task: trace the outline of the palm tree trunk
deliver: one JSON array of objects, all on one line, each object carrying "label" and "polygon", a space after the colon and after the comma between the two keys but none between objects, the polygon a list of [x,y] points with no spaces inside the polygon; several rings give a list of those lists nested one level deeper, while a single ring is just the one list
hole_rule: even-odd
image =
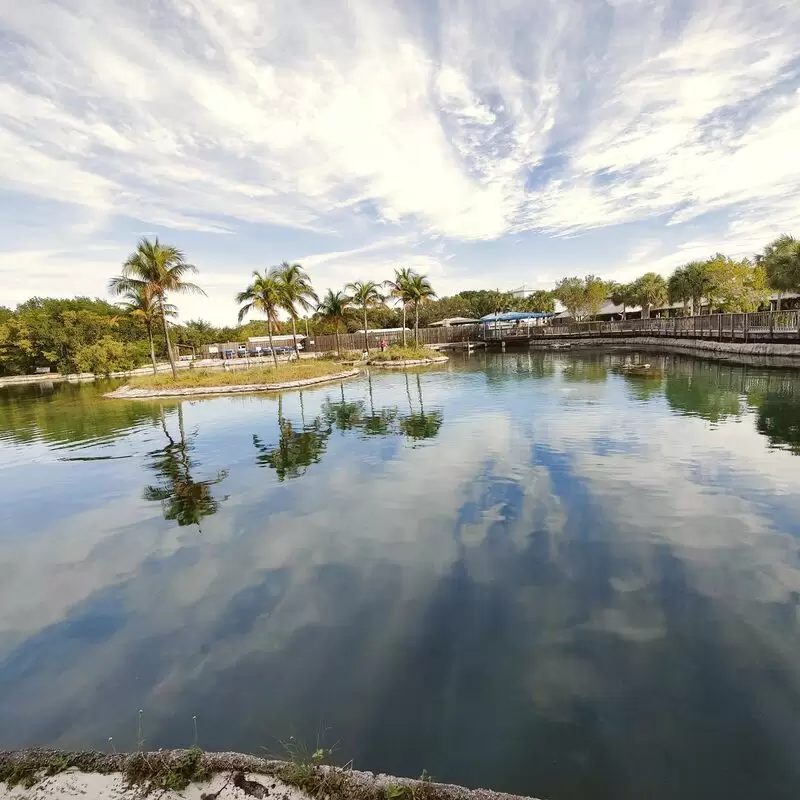
[{"label": "palm tree trunk", "polygon": [[626,313],[627,307],[625,303],[623,303],[622,306],[623,306],[622,319],[624,321],[626,321]]},{"label": "palm tree trunk", "polygon": [[419,348],[418,330],[419,320],[419,303],[415,303],[415,345]]},{"label": "palm tree trunk", "polygon": [[152,326],[152,321],[148,320],[146,324],[152,366],[154,375],[157,375],[157,364],[155,354],[154,340]]},{"label": "palm tree trunk", "polygon": [[291,318],[292,322],[292,329],[294,348],[299,361],[299,352],[297,339],[296,328],[296,320],[293,314]]},{"label": "palm tree trunk", "polygon": [[780,311],[781,309],[782,292],[778,292],[777,294],[776,307],[776,311]]},{"label": "palm tree trunk", "polygon": [[406,305],[403,301],[402,308],[402,341],[404,349],[407,345],[406,330]]},{"label": "palm tree trunk", "polygon": [[368,330],[367,313],[366,306],[364,306],[363,311],[365,344],[366,349],[368,356],[370,351],[369,347],[368,336]]},{"label": "palm tree trunk", "polygon": [[164,328],[165,338],[167,353],[171,367],[172,373],[175,380],[178,378],[177,369],[172,350],[171,345],[168,327],[164,306],[164,299],[162,295],[160,299],[161,314]]},{"label": "palm tree trunk", "polygon": [[335,334],[337,353],[338,356],[341,357],[341,353],[339,333],[339,326],[337,321],[335,325]]},{"label": "palm tree trunk", "polygon": [[270,346],[275,368],[278,368],[277,356],[275,350],[273,342],[272,323],[272,317],[268,315],[268,335]]}]

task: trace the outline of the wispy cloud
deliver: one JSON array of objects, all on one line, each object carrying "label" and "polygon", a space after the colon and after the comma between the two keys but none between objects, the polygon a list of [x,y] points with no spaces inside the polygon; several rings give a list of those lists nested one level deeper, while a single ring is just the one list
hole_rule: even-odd
[{"label": "wispy cloud", "polygon": [[[525,0],[399,3],[229,0],[168,0],[158,3],[53,1],[46,4],[6,3],[0,10],[0,25],[6,57],[0,76],[0,188],[83,215],[86,236],[120,219],[187,232],[233,232],[252,224],[337,233],[345,251],[367,252],[386,238],[443,236],[460,241],[491,240],[528,231],[559,237],[637,221],[681,227],[710,211],[722,215],[731,250],[750,248],[794,221],[800,189],[800,160],[792,158],[800,132],[800,5],[779,0],[647,0],[583,0],[573,5]],[[58,218],[39,222],[58,228]]]}]

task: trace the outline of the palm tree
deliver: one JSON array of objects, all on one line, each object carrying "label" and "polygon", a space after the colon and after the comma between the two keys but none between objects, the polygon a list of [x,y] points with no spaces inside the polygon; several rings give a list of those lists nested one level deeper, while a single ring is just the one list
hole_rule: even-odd
[{"label": "palm tree", "polygon": [[384,298],[379,290],[379,286],[376,282],[370,281],[363,282],[357,281],[346,285],[345,290],[351,293],[351,300],[354,305],[360,307],[363,315],[365,345],[367,353],[369,353],[368,326],[367,312],[369,308],[383,304]]},{"label": "palm tree", "polygon": [[633,295],[632,284],[626,284],[614,283],[611,287],[611,291],[609,295],[611,302],[615,305],[621,305],[623,309],[622,319],[626,321],[627,307],[631,305],[635,305],[632,295]]},{"label": "palm tree", "polygon": [[333,292],[330,288],[327,293],[320,302],[317,311],[323,318],[335,324],[335,331],[337,354],[341,355],[339,332],[340,323],[345,323],[349,315],[350,311],[351,298],[342,291]]},{"label": "palm tree", "polygon": [[[154,343],[154,326],[159,321],[162,310],[154,300],[151,292],[147,285],[142,284],[129,287],[121,293],[124,299],[119,305],[130,315],[143,320],[146,329],[150,352],[153,374],[157,375],[157,366]],[[163,309],[167,316],[173,317],[177,315],[177,308],[171,304],[166,304]]]},{"label": "palm tree", "polygon": [[667,281],[667,285],[668,299],[670,303],[683,302],[685,311],[688,304],[691,300],[691,288],[689,284],[686,268],[682,267],[675,270],[670,276]]},{"label": "palm tree", "polygon": [[291,321],[295,352],[299,355],[296,328],[296,324],[298,317],[298,308],[307,312],[316,306],[319,301],[311,286],[310,278],[300,264],[290,264],[285,261],[276,269],[284,295],[282,308],[289,313]]},{"label": "palm tree", "polygon": [[176,247],[160,244],[158,237],[152,242],[143,237],[138,243],[136,249],[123,264],[121,275],[112,279],[109,284],[109,289],[113,294],[125,295],[132,291],[148,291],[152,302],[159,308],[164,328],[167,352],[172,370],[173,377],[177,379],[177,368],[170,340],[166,309],[168,293],[187,293],[206,294],[203,290],[195,284],[184,280],[184,276],[191,273],[197,273],[197,268],[186,261],[184,253]]},{"label": "palm tree", "polygon": [[248,313],[254,310],[262,312],[267,318],[270,347],[275,367],[278,367],[277,357],[273,343],[273,326],[278,323],[278,313],[280,309],[284,308],[285,298],[283,283],[277,268],[273,268],[268,274],[263,275],[256,270],[252,274],[253,281],[245,290],[236,295],[236,301],[241,307],[238,313],[238,321],[240,325]]},{"label": "palm tree", "polygon": [[780,310],[782,293],[800,290],[800,241],[787,234],[783,234],[768,245],[760,255],[756,256],[756,263],[764,266],[769,286],[778,292],[777,310]]},{"label": "palm tree", "polygon": [[[690,299],[692,316],[699,313],[703,298],[708,296],[711,288],[707,261],[694,261],[688,263],[675,272],[680,272],[676,288],[680,289],[678,300]],[[709,314],[711,309],[711,305],[709,301]]]},{"label": "palm tree", "polygon": [[435,298],[436,294],[426,276],[421,275],[414,273],[408,285],[408,293],[414,305],[415,315],[415,343],[418,347],[419,342],[418,338],[419,318],[419,306]]},{"label": "palm tree", "polygon": [[412,300],[409,288],[413,278],[417,274],[410,268],[405,267],[395,270],[395,279],[385,281],[384,284],[389,290],[390,296],[401,301],[402,309],[402,339],[403,347],[407,345],[406,332],[406,320],[407,306]]},{"label": "palm tree", "polygon": [[649,272],[638,279],[633,285],[633,295],[636,299],[637,304],[642,306],[642,319],[649,318],[651,307],[661,305],[667,300],[667,284],[663,277],[657,273]]}]

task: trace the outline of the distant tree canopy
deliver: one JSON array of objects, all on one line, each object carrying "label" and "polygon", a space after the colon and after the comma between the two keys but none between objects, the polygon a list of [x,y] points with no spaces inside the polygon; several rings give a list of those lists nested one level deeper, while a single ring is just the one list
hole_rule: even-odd
[{"label": "distant tree canopy", "polygon": [[[451,317],[478,318],[501,311],[552,312],[558,299],[576,320],[595,316],[609,299],[625,311],[640,305],[644,316],[665,303],[683,303],[688,311],[748,312],[762,307],[771,292],[777,292],[779,309],[787,294],[800,293],[800,241],[785,233],[766,246],[754,259],[735,259],[719,254],[678,267],[667,279],[651,271],[626,284],[609,283],[594,275],[564,277],[552,291],[538,290],[523,295],[489,288],[464,290],[450,296],[437,297],[428,279],[407,266],[396,269],[394,278],[382,284],[366,280],[353,282],[349,291],[332,292],[343,305],[344,315],[318,301],[309,278],[300,265],[286,262],[264,273],[277,284],[272,319],[252,319],[221,328],[199,318],[180,324],[170,321],[178,310],[163,298],[179,294],[183,288],[202,291],[193,285],[162,281],[166,291],[158,302],[149,290],[157,281],[142,281],[134,287],[112,278],[120,303],[85,296],[66,299],[34,297],[12,309],[0,305],[0,375],[27,374],[46,366],[64,373],[83,371],[106,373],[143,365],[151,359],[149,340],[152,336],[153,360],[168,357],[165,328],[175,346],[197,348],[213,343],[245,341],[248,337],[272,334],[329,334],[363,328],[365,318],[371,328],[412,327],[417,320],[420,327]],[[130,259],[159,245],[142,240]],[[195,271],[191,265],[181,262],[177,266],[185,272]],[[183,254],[163,244],[164,253]],[[260,313],[258,303],[252,310]]]}]

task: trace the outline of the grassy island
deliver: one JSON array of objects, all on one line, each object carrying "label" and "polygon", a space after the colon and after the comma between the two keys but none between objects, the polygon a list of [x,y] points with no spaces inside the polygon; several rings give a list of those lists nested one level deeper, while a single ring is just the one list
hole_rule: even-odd
[{"label": "grassy island", "polygon": [[369,357],[369,363],[413,361],[430,360],[442,358],[441,354],[426,347],[410,345],[405,347],[397,345],[392,345],[382,352],[379,350],[372,350]]},{"label": "grassy island", "polygon": [[129,386],[134,389],[184,389],[206,387],[216,387],[286,383],[322,378],[340,373],[347,369],[341,362],[326,360],[310,359],[305,360],[279,363],[276,368],[271,362],[249,368],[209,369],[188,369],[180,371],[176,379],[169,373],[131,377]]}]

